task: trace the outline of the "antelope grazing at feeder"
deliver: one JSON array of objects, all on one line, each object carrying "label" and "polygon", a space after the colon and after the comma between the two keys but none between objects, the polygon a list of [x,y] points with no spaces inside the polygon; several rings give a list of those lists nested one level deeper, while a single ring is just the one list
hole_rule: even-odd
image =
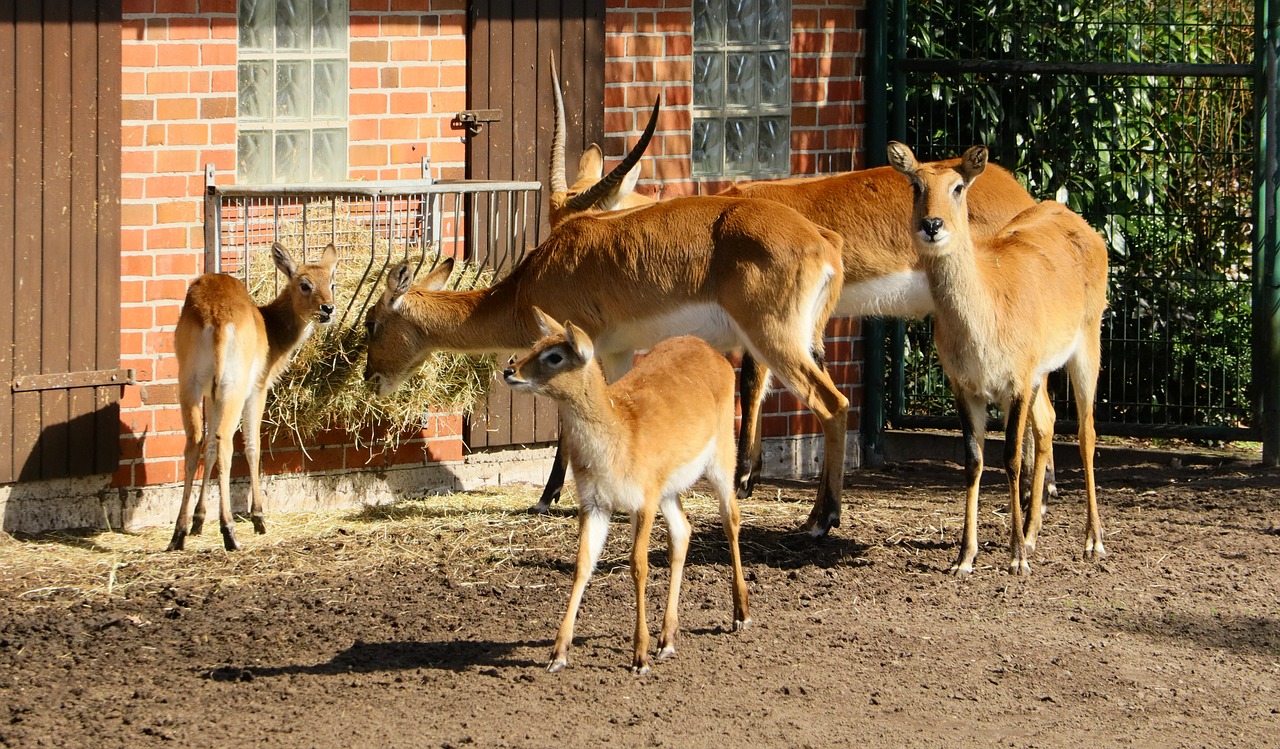
[{"label": "antelope grazing at feeder", "polygon": [[[273,302],[257,306],[242,283],[228,274],[204,274],[189,286],[174,335],[178,370],[179,399],[186,438],[183,498],[169,550],[183,550],[187,534],[200,535],[205,517],[205,498],[210,479],[216,465],[220,492],[220,524],[225,549],[239,550],[230,507],[229,476],[235,430],[241,426],[251,486],[251,517],[256,533],[265,533],[264,506],[259,481],[259,433],[267,393],[316,323],[329,324],[335,312],[333,273],[338,257],[332,243],[324,250],[319,263],[297,265],[278,241],[271,249],[275,266],[289,281]],[[202,450],[206,467],[193,515],[189,516],[194,477],[200,463]]]},{"label": "antelope grazing at feeder", "polygon": [[396,389],[430,352],[443,349],[482,353],[528,350],[541,336],[531,307],[538,306],[556,319],[572,319],[592,338],[610,382],[630,367],[634,351],[646,349],[673,335],[694,334],[721,351],[745,347],[777,373],[780,378],[816,414],[823,428],[825,453],[818,498],[804,528],[818,536],[839,521],[848,402],[814,358],[821,349],[822,330],[839,297],[840,237],[816,226],[785,206],[754,200],[708,197],[674,199],[642,209],[580,216],[563,223],[504,278],[485,290],[441,292],[453,265],[447,260],[414,287],[412,269],[404,263],[392,270],[384,296],[366,315],[368,342],[366,377],[384,395]]},{"label": "antelope grazing at feeder", "polygon": [[[962,577],[971,573],[977,552],[977,508],[987,404],[999,402],[1006,416],[1005,466],[1009,484],[1011,574],[1026,575],[1041,523],[1041,477],[1049,454],[1053,423],[1028,412],[1048,373],[1065,365],[1076,399],[1087,502],[1085,558],[1105,556],[1093,471],[1094,434],[1093,407],[1100,362],[1101,319],[1106,305],[1108,251],[1102,238],[1083,219],[1060,204],[1048,200],[1023,212],[992,238],[974,240],[968,218],[968,192],[987,167],[987,148],[972,146],[958,162],[919,163],[908,146],[894,142],[888,148],[890,164],[908,179],[913,191],[911,227],[935,303],[935,345],[956,396],[965,444],[967,482],[964,538],[952,572]],[[1024,518],[1019,499],[1019,475],[1028,420],[1036,433],[1029,511]]]},{"label": "antelope grazing at feeder", "polygon": [[647,672],[649,637],[645,600],[650,532],[660,509],[669,527],[670,586],[657,648],[660,660],[674,653],[678,624],[678,603],[691,529],[678,495],[704,475],[717,498],[732,560],[734,631],[749,625],[748,598],[738,542],[740,517],[732,482],[735,459],[734,372],[727,360],[698,338],[683,336],[659,342],[633,370],[609,386],[594,358],[594,345],[588,334],[567,320],[562,326],[535,308],[544,336],[526,357],[508,366],[503,377],[511,389],[549,396],[558,402],[563,432],[562,442],[578,486],[579,544],[570,601],[556,638],[548,671],[564,668],[583,594],[606,541],[612,512],[625,512],[630,518],[633,536],[630,563],[636,598],[636,619],[632,667],[637,674]]}]

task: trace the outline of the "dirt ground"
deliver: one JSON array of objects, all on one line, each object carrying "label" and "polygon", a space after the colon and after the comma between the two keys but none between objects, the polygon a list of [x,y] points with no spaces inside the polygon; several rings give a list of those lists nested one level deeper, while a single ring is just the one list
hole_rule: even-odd
[{"label": "dirt ground", "polygon": [[[568,669],[545,672],[552,637],[567,600],[577,525],[570,510],[540,518],[522,513],[535,494],[529,489],[429,498],[339,515],[271,518],[271,534],[258,538],[241,522],[242,553],[228,555],[208,531],[183,553],[162,553],[169,529],[11,540],[0,545],[0,744],[7,746],[561,747],[602,745],[667,747],[990,746],[1033,747],[1167,746],[1260,747],[1280,744],[1280,473],[1246,460],[1107,466],[1098,471],[1109,557],[1098,564],[1081,560],[1084,506],[1079,471],[1062,472],[1063,498],[1052,505],[1030,580],[1007,576],[1001,473],[986,472],[978,571],[965,582],[947,577],[961,521],[961,470],[952,463],[917,461],[849,475],[843,527],[817,544],[790,534],[808,511],[812,486],[765,484],[744,505],[744,548],[754,622],[746,632],[728,632],[731,617],[728,557],[712,502],[703,495],[686,500],[695,529],[682,602],[678,652],[641,677],[628,671],[632,609],[625,524],[619,519],[586,599]],[[656,633],[667,583],[664,535],[657,535],[652,555],[650,628]]]}]

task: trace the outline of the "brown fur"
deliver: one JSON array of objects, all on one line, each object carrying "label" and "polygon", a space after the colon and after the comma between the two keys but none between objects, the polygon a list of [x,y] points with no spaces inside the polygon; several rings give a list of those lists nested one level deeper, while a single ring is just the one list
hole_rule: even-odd
[{"label": "brown fur", "polygon": [[[1100,325],[1106,305],[1107,251],[1104,240],[1084,220],[1059,203],[1047,201],[1022,212],[992,238],[974,239],[966,219],[968,194],[986,165],[986,148],[974,146],[957,162],[919,164],[908,147],[893,142],[889,147],[890,161],[916,187],[910,224],[936,303],[935,344],[966,422],[966,447],[969,478],[964,538],[953,572],[968,575],[977,552],[977,503],[987,403],[1001,403],[1007,416],[1006,465],[1009,480],[1011,574],[1029,574],[1028,556],[1034,548],[1041,521],[1040,477],[1046,463],[1053,426],[1035,409],[1027,413],[1048,371],[1065,364],[1077,399],[1080,449],[1085,473],[1088,510],[1085,556],[1105,555],[1092,466],[1094,445],[1093,404],[1100,359]],[[1029,420],[1037,436],[1031,502],[1024,521],[1019,499],[1019,480],[1024,436]]]},{"label": "brown fur", "polygon": [[393,270],[385,297],[368,312],[369,341],[366,374],[385,393],[396,388],[431,350],[504,351],[528,349],[539,337],[531,309],[536,305],[558,319],[573,319],[593,340],[611,379],[626,369],[633,350],[649,348],[670,335],[695,332],[723,350],[744,345],[774,370],[819,417],[826,439],[822,489],[806,527],[820,534],[839,521],[847,402],[811,356],[839,293],[841,239],[782,206],[764,201],[724,198],[684,198],[661,203],[645,209],[578,217],[561,225],[509,275],[488,289],[471,292],[441,292],[451,264],[432,273],[424,284],[412,288],[412,273],[406,266]]},{"label": "brown fur", "polygon": [[636,621],[632,665],[636,672],[647,672],[649,636],[645,601],[650,530],[660,509],[670,528],[670,587],[658,646],[660,659],[674,653],[678,622],[678,599],[691,530],[677,495],[701,476],[706,476],[719,501],[723,526],[729,542],[733,571],[734,630],[749,624],[748,597],[738,543],[739,513],[732,482],[735,459],[734,372],[728,361],[699,339],[685,336],[668,339],[655,346],[636,368],[611,385],[607,385],[588,334],[570,322],[560,325],[536,310],[546,334],[526,357],[508,367],[503,376],[512,388],[548,396],[559,402],[564,447],[578,485],[580,538],[570,602],[556,638],[549,670],[555,671],[566,665],[578,609],[608,532],[609,518],[615,511],[629,514],[633,530],[631,566],[636,598]]},{"label": "brown fur", "polygon": [[[206,491],[215,466],[219,475],[221,529],[226,550],[238,550],[230,508],[229,473],[235,431],[242,421],[245,451],[251,485],[251,514],[256,533],[265,533],[263,501],[259,481],[259,430],[267,393],[289,361],[294,351],[310,332],[313,322],[328,323],[334,314],[332,272],[338,256],[332,244],[325,249],[320,263],[296,266],[286,250],[277,242],[271,250],[277,267],[290,280],[274,301],[261,307],[255,304],[242,283],[229,275],[215,274],[200,275],[189,287],[174,335],[178,365],[179,397],[186,437],[183,498],[169,550],[182,550],[187,534],[200,534],[204,521]],[[201,462],[202,447],[206,469],[193,515],[188,517],[195,474]],[[205,438],[203,401],[212,430],[209,440]]]}]

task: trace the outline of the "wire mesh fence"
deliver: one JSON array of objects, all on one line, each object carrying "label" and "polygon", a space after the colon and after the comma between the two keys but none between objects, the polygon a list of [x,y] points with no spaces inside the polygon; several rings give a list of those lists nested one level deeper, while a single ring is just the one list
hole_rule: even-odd
[{"label": "wire mesh fence", "polygon": [[[1066,202],[1104,235],[1110,248],[1111,277],[1096,414],[1100,433],[1182,435],[1218,439],[1249,437],[1253,419],[1251,391],[1251,315],[1255,130],[1252,3],[1228,0],[1204,3],[1118,2],[983,3],[927,0],[899,7],[892,129],[924,158],[950,158],[976,142],[990,146],[993,159],[1017,172],[1035,197]],[[897,326],[890,344],[890,422],[902,426],[936,421],[955,409],[931,343],[931,324],[925,320]],[[1052,381],[1060,417],[1075,412],[1063,378]]]}]

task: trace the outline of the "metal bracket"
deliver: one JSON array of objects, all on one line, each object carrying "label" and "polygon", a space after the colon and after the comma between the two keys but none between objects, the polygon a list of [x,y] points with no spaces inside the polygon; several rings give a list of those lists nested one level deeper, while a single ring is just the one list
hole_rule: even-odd
[{"label": "metal bracket", "polygon": [[482,110],[467,110],[456,113],[450,124],[455,128],[465,128],[470,136],[478,135],[482,130],[485,123],[498,122],[502,120],[502,111],[498,109],[486,109]]},{"label": "metal bracket", "polygon": [[12,392],[25,392],[93,387],[136,385],[136,373],[133,368],[123,369],[46,374],[23,375],[13,380],[11,386]]}]

